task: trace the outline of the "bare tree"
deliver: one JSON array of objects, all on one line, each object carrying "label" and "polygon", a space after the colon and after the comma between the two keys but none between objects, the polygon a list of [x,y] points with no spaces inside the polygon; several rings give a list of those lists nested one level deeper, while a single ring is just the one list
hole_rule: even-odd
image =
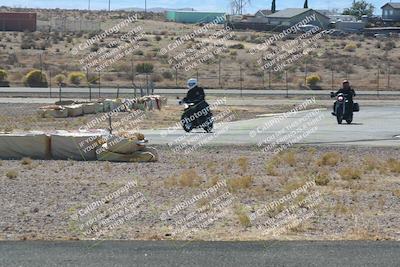
[{"label": "bare tree", "polygon": [[230,0],[231,11],[233,15],[241,15],[244,13],[245,7],[251,5],[251,0]]}]

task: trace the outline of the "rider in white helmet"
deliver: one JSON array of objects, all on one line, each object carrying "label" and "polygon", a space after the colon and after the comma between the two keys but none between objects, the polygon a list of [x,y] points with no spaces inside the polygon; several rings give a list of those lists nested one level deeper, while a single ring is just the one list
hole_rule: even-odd
[{"label": "rider in white helmet", "polygon": [[187,86],[189,90],[188,89],[187,96],[182,100],[185,102],[199,102],[205,100],[205,94],[203,88],[200,87],[199,88],[197,79],[192,78],[187,81]]}]

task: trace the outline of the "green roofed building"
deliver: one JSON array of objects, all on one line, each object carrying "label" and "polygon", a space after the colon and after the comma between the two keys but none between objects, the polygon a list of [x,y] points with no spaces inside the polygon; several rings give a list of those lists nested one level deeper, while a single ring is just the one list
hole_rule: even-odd
[{"label": "green roofed building", "polygon": [[166,14],[166,20],[181,23],[207,23],[214,22],[220,24],[226,23],[225,22],[225,13],[219,12],[215,12],[195,11],[167,11]]}]

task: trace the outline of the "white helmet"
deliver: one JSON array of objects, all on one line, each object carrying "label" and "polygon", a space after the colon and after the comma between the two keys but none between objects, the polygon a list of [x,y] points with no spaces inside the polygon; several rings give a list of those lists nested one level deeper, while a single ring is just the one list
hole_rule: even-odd
[{"label": "white helmet", "polygon": [[188,89],[191,89],[197,86],[198,84],[198,83],[197,79],[192,78],[187,81],[187,85]]}]

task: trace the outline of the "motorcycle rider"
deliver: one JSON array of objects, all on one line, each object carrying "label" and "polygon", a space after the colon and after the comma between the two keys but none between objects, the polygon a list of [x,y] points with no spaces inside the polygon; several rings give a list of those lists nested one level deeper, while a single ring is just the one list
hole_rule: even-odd
[{"label": "motorcycle rider", "polygon": [[[351,87],[350,83],[348,80],[344,80],[342,84],[343,85],[341,89],[339,89],[335,94],[334,92],[334,96],[336,96],[341,93],[345,94],[349,102],[350,109],[352,110],[353,108],[353,97],[356,96],[355,90]],[[335,116],[336,116],[336,112],[335,114],[336,108],[336,103],[335,101],[333,108],[333,112],[331,113]]]},{"label": "motorcycle rider", "polygon": [[183,102],[199,102],[205,100],[205,95],[204,90],[203,88],[198,86],[198,82],[197,79],[192,78],[187,81],[187,86],[189,90],[187,93],[187,95],[183,100]]}]

